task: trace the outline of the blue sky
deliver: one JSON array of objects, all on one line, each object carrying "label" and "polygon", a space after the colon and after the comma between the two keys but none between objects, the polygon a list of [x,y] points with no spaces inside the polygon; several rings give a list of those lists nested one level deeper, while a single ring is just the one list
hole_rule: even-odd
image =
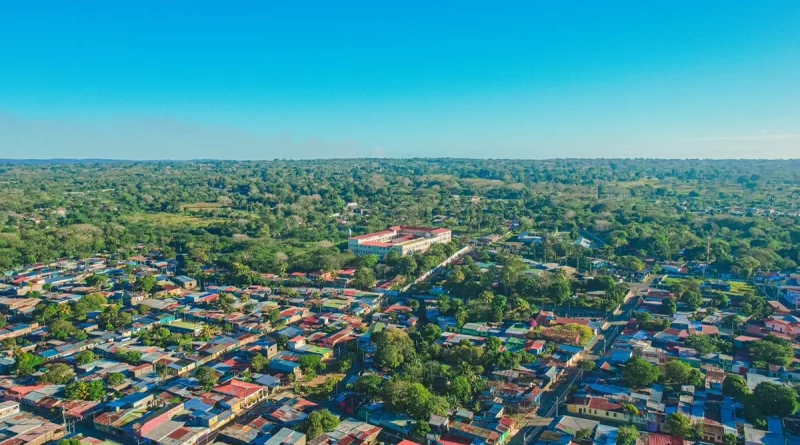
[{"label": "blue sky", "polygon": [[255,1],[221,2],[196,1],[76,2],[27,0],[0,2],[0,158],[261,159],[381,156],[398,157],[427,156],[529,158],[573,157],[770,158],[800,157],[800,1],[691,1],[537,0],[496,2]]}]

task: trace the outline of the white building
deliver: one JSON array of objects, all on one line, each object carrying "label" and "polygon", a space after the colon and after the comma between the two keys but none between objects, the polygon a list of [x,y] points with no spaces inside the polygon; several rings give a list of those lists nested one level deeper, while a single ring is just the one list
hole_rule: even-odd
[{"label": "white building", "polygon": [[411,253],[427,251],[431,245],[439,243],[447,243],[451,241],[451,233],[450,229],[403,226],[393,226],[386,230],[359,236],[351,237],[348,242],[348,249],[357,256],[376,255],[380,257],[386,256],[389,252],[394,251],[403,256]]}]

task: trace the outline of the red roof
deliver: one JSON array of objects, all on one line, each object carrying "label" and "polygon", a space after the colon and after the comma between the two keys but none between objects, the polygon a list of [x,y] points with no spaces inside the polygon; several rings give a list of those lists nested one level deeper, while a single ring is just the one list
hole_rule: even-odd
[{"label": "red roof", "polygon": [[590,398],[588,402],[587,406],[592,409],[597,409],[609,411],[612,411],[623,408],[621,405],[612,403],[602,398]]},{"label": "red roof", "polygon": [[222,394],[231,395],[240,398],[246,398],[255,394],[264,388],[263,386],[233,379],[228,384],[216,387],[214,391]]},{"label": "red roof", "polygon": [[453,435],[447,434],[439,438],[438,443],[442,445],[470,445],[472,441],[470,439]]},{"label": "red roof", "polygon": [[357,240],[374,237],[375,236],[393,235],[395,232],[395,230],[383,230],[385,231],[381,231],[358,236],[351,237],[350,239]]},{"label": "red roof", "polygon": [[648,445],[683,445],[684,442],[683,439],[678,438],[667,435],[654,433],[650,433],[648,436]]},{"label": "red roof", "polygon": [[188,429],[184,427],[180,427],[174,431],[169,434],[168,435],[169,438],[174,439],[180,439],[190,431]]},{"label": "red roof", "polygon": [[365,246],[372,247],[380,247],[384,248],[393,246],[392,245],[392,243],[382,242],[369,241],[367,242],[363,242],[359,245]]},{"label": "red roof", "polygon": [[556,320],[551,321],[551,325],[554,324],[558,325],[573,324],[578,324],[588,326],[589,322],[588,320],[580,319],[575,319],[567,317],[556,317]]}]

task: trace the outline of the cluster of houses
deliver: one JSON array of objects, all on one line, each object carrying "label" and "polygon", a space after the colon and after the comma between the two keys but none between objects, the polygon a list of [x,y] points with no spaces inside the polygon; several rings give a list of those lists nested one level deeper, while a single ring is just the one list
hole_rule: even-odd
[{"label": "cluster of houses", "polygon": [[[635,310],[661,322],[651,331],[634,318],[613,326],[602,317],[578,318],[540,310],[528,321],[458,323],[454,317],[439,313],[432,296],[417,296],[428,322],[436,323],[443,331],[437,342],[443,349],[467,343],[480,348],[496,337],[503,351],[526,352],[531,361],[514,368],[492,371],[470,410],[456,406],[447,416],[431,416],[426,437],[415,436],[416,421],[385,409],[382,402],[370,403],[354,392],[337,390],[330,401],[310,400],[294,389],[295,382],[309,382],[303,364],[307,356],[332,365],[357,350],[362,356],[359,373],[344,373],[342,389],[356,382],[361,374],[387,374],[373,365],[374,334],[390,327],[409,330],[420,322],[416,303],[387,292],[367,292],[346,288],[355,270],[287,276],[294,286],[222,286],[175,274],[177,261],[152,252],[123,261],[100,257],[27,267],[5,274],[0,293],[0,311],[6,322],[0,330],[0,341],[9,343],[0,359],[0,445],[56,441],[67,436],[87,443],[181,444],[185,443],[359,445],[381,441],[413,445],[412,439],[431,445],[505,445],[522,428],[519,419],[556,413],[551,423],[537,432],[538,443],[616,444],[619,426],[635,425],[641,433],[640,444],[677,443],[667,427],[666,418],[678,412],[703,425],[702,442],[722,444],[732,435],[747,443],[789,443],[794,440],[792,419],[768,420],[768,430],[754,428],[743,417],[743,405],[722,393],[722,383],[728,374],[741,375],[751,389],[765,381],[789,386],[800,378],[799,364],[761,366],[748,354],[748,346],[771,335],[794,342],[800,334],[800,319],[789,302],[793,284],[785,279],[779,288],[784,301],[767,301],[770,315],[760,319],[740,314],[736,297],[726,307],[710,309],[711,294],[732,293],[729,282],[709,280],[700,285],[705,298],[700,308],[665,312],[665,302],[679,298],[663,286],[641,289],[635,297]],[[102,310],[90,312],[74,326],[85,333],[78,338],[54,339],[47,324],[36,318],[44,305],[66,306],[98,293],[130,315],[130,323],[111,328],[100,322]],[[632,357],[639,357],[661,368],[671,361],[681,361],[704,373],[702,386],[626,388],[620,380],[621,371]],[[304,420],[321,409],[331,409],[343,417],[337,428],[308,439],[301,431]],[[686,344],[688,337],[700,335],[726,340],[734,346],[730,351],[701,354]],[[106,395],[89,400],[68,397],[67,385],[104,380]],[[43,382],[41,377],[55,364],[67,364],[75,373],[74,381],[66,385]],[[36,356],[40,362],[32,375],[14,375],[21,352]],[[562,270],[563,266],[529,262],[529,273]],[[124,283],[154,276],[155,285],[146,291]],[[210,383],[199,380],[199,369],[210,368],[218,378]],[[268,359],[266,365],[253,368],[256,353]],[[577,373],[588,360],[596,363],[593,371]],[[745,324],[730,326],[731,315],[740,315]],[[84,351],[92,351],[91,360],[78,360]],[[545,402],[550,391],[560,395],[555,401]],[[111,375],[122,375],[122,381],[108,383]],[[476,263],[487,271],[496,264]]]},{"label": "cluster of houses", "polygon": [[[666,299],[676,300],[677,296],[666,290],[645,288],[638,295],[636,311],[647,313],[666,327],[650,330],[634,318],[619,328],[619,333],[597,361],[595,370],[576,385],[562,412],[539,436],[538,443],[561,444],[592,442],[596,444],[616,443],[619,426],[634,425],[640,431],[639,444],[690,443],[671,435],[666,419],[674,413],[684,414],[693,424],[702,424],[702,434],[697,443],[727,444],[731,438],[746,444],[775,444],[800,443],[800,432],[796,428],[798,420],[793,417],[767,419],[767,429],[758,428],[745,420],[743,404],[722,392],[723,383],[727,375],[740,375],[750,391],[763,382],[792,387],[800,376],[800,361],[795,357],[789,365],[759,364],[749,353],[749,346],[772,335],[796,344],[800,333],[800,319],[780,301],[767,301],[770,314],[764,318],[748,316],[739,312],[735,302],[720,310],[708,308],[708,298],[702,307],[666,315],[661,307]],[[668,363],[678,360],[703,373],[702,385],[669,386],[657,384],[641,389],[633,389],[625,386],[620,376],[627,362],[634,357],[640,357],[663,370]],[[731,345],[731,350],[701,354],[685,342],[692,336],[708,336]],[[703,292],[731,292],[730,283],[708,280],[701,287]],[[728,322],[735,314],[744,325],[732,327]]]}]

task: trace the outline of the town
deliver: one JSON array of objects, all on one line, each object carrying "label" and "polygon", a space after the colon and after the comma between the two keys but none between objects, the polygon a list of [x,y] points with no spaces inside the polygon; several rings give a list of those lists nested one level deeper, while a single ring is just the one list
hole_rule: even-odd
[{"label": "town", "polygon": [[[551,262],[528,259],[554,234],[521,231],[512,220],[505,234],[456,240],[447,228],[395,226],[381,232],[351,236],[347,247],[358,265],[347,269],[276,274],[201,265],[199,275],[185,275],[186,259],[137,246],[132,256],[101,255],[7,269],[0,289],[2,339],[0,426],[0,444],[187,444],[360,444],[387,443],[407,445],[658,444],[688,441],[718,444],[795,443],[800,437],[800,420],[791,417],[799,408],[793,384],[800,376],[794,341],[800,333],[800,272],[761,272],[706,278],[708,265],[698,261],[610,261],[592,257],[573,267],[554,257]],[[436,263],[410,283],[400,274],[374,278],[383,264],[392,272],[416,255],[436,256]],[[554,235],[591,252],[601,241],[563,233]]]}]

